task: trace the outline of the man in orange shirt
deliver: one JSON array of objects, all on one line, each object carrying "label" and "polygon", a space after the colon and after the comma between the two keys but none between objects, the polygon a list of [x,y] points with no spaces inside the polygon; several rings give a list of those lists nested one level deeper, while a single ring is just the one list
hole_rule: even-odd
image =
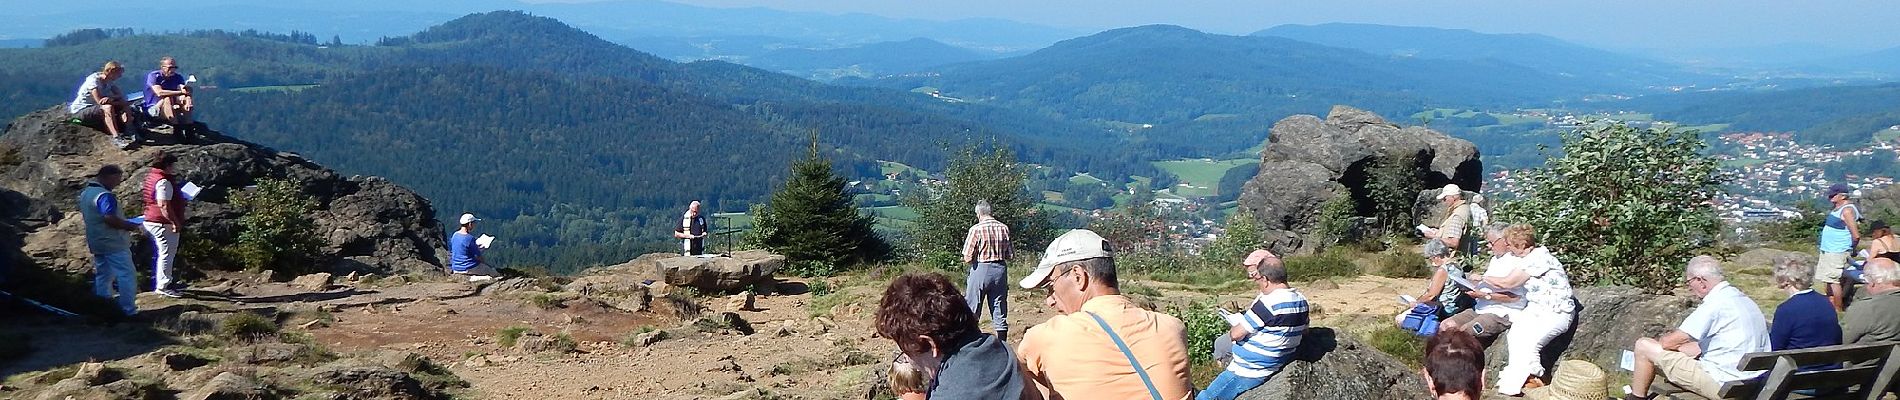
[{"label": "man in orange shirt", "polygon": [[1062,314],[1028,330],[1019,346],[1018,354],[1026,380],[1024,399],[1131,399],[1180,400],[1190,395],[1185,323],[1172,316],[1143,309],[1120,294],[1112,252],[1106,240],[1089,230],[1071,230],[1053,241],[1036,269],[1019,283],[1024,289],[1042,287],[1049,293],[1043,303]]}]

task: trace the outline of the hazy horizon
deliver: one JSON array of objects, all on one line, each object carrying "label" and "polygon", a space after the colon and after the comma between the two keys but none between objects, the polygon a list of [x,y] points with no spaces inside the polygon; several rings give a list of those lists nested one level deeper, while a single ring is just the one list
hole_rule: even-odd
[{"label": "hazy horizon", "polygon": [[[1891,20],[1900,14],[1900,2],[1782,2],[1765,0],[1657,2],[1633,0],[1568,0],[1529,2],[1505,0],[1460,1],[1455,3],[1396,0],[1358,0],[1318,3],[1278,1],[1188,0],[1167,3],[1133,0],[1050,0],[1031,2],[996,0],[969,0],[957,2],[893,2],[870,0],[669,0],[678,3],[720,8],[759,7],[788,11],[871,14],[885,17],[943,20],[994,18],[1090,32],[1140,25],[1173,24],[1213,33],[1243,35],[1283,24],[1361,23],[1471,30],[1486,33],[1530,33],[1547,35],[1585,45],[1614,49],[1707,49],[1772,47],[1799,44],[1858,50],[1873,50],[1900,47],[1900,25]],[[594,0],[521,0],[530,3],[561,2],[590,2]]]}]

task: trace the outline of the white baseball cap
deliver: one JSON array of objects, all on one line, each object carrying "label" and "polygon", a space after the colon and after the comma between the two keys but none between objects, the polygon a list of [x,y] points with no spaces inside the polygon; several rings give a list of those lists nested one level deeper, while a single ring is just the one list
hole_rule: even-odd
[{"label": "white baseball cap", "polygon": [[1081,260],[1113,256],[1111,247],[1106,240],[1094,232],[1084,229],[1075,229],[1067,232],[1052,241],[1035,270],[1019,282],[1020,286],[1027,289],[1036,287],[1049,277],[1056,265]]},{"label": "white baseball cap", "polygon": [[460,216],[459,224],[464,225],[474,222],[481,220],[476,217],[471,213],[465,213]]},{"label": "white baseball cap", "polygon": [[1436,198],[1441,200],[1447,197],[1459,195],[1463,192],[1457,184],[1447,184]]}]

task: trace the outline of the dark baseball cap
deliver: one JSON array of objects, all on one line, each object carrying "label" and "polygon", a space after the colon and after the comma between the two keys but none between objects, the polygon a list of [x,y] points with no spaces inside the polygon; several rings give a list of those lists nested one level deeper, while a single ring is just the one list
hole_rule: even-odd
[{"label": "dark baseball cap", "polygon": [[1852,194],[1853,189],[1846,184],[1838,183],[1829,187],[1823,200],[1832,200],[1835,195]]}]

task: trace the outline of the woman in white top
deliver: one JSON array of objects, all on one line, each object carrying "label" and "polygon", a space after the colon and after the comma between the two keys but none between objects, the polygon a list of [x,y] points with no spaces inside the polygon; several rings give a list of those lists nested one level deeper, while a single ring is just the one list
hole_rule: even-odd
[{"label": "woman in white top", "polygon": [[1514,275],[1526,260],[1507,251],[1502,236],[1507,227],[1500,225],[1486,227],[1486,242],[1494,256],[1488,263],[1480,279],[1469,282],[1477,288],[1466,288],[1465,295],[1475,300],[1474,308],[1452,315],[1441,326],[1441,330],[1466,330],[1488,345],[1493,338],[1509,329],[1512,325],[1511,318],[1526,306],[1519,285],[1496,285],[1487,283],[1492,279],[1501,279]]},{"label": "woman in white top", "polygon": [[1503,277],[1488,276],[1481,278],[1486,284],[1504,287],[1521,286],[1525,307],[1511,318],[1511,328],[1506,334],[1508,355],[1506,365],[1500,372],[1497,393],[1512,396],[1520,395],[1527,380],[1544,373],[1540,354],[1545,345],[1568,329],[1574,317],[1575,301],[1567,273],[1560,262],[1545,247],[1536,247],[1534,227],[1518,224],[1506,228],[1502,233],[1502,246],[1508,254],[1523,260],[1518,269]]}]

